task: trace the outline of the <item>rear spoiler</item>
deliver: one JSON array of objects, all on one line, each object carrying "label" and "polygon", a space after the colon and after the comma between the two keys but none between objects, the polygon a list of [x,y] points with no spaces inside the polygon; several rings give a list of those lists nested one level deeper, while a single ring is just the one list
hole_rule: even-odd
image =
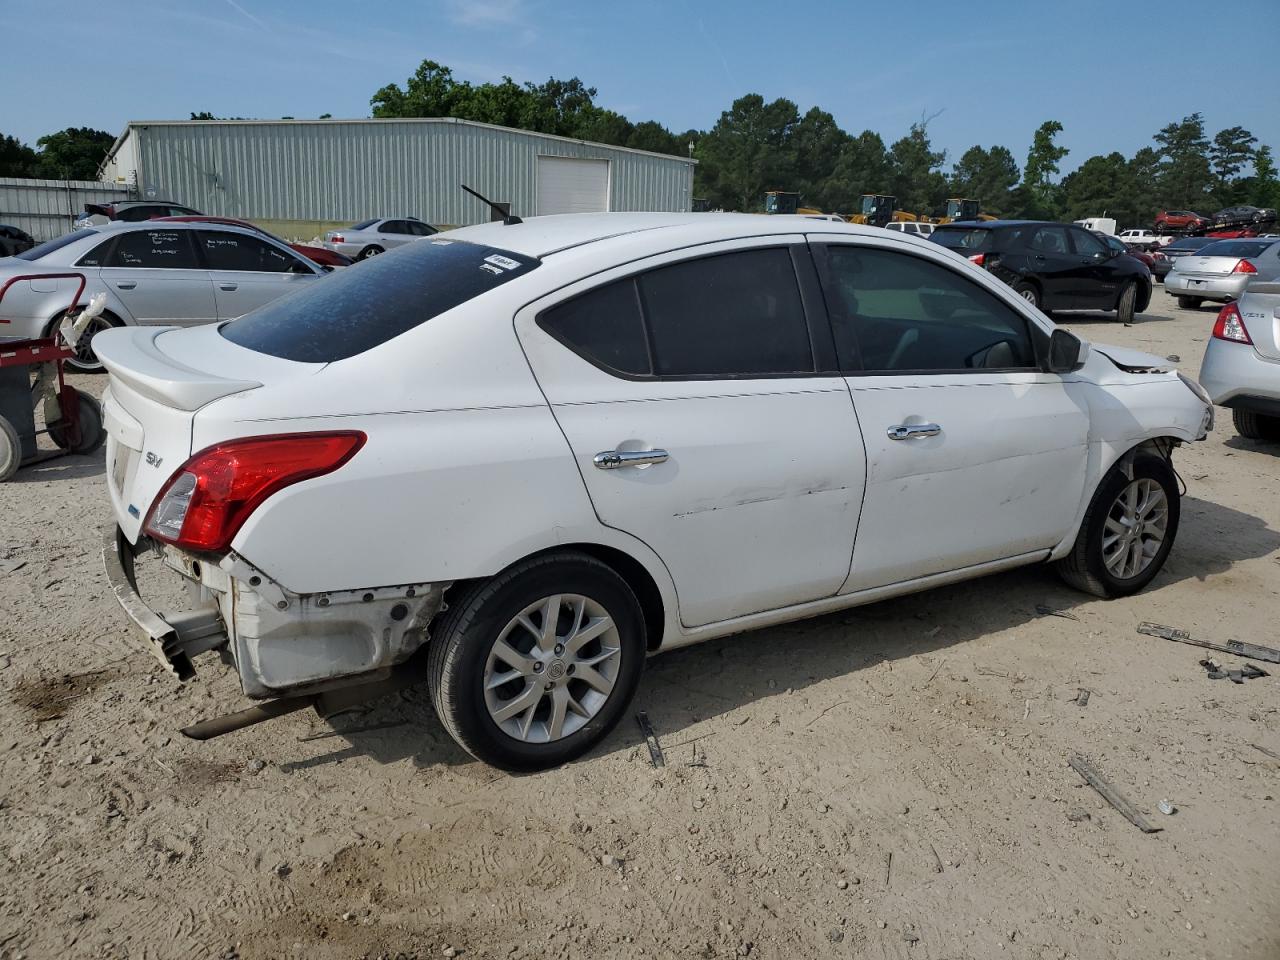
[{"label": "rear spoiler", "polygon": [[84,209],[84,214],[105,216],[111,219],[114,215],[114,205],[110,204],[103,205],[86,203]]},{"label": "rear spoiler", "polygon": [[1245,294],[1280,295],[1280,280],[1275,281],[1263,282],[1252,282],[1246,287]]},{"label": "rear spoiler", "polygon": [[94,339],[95,353],[111,375],[141,394],[166,406],[191,412],[216,399],[262,386],[260,381],[228,379],[194,369],[164,354],[155,343],[157,337],[176,328],[172,327],[138,327],[127,326],[101,331]]}]

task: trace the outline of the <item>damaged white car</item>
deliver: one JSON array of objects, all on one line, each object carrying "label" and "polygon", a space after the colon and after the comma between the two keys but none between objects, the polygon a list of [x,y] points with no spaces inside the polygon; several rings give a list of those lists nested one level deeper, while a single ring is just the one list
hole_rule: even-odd
[{"label": "damaged white car", "polygon": [[[511,770],[562,764],[597,743],[622,716],[650,653],[1027,564],[1054,562],[1069,583],[1106,598],[1141,590],[1161,569],[1177,533],[1180,490],[1169,458],[1177,444],[1205,438],[1214,414],[1203,390],[1154,356],[1087,345],[944,247],[890,232],[795,216],[607,214],[539,218],[460,229],[398,250],[227,323],[195,329],[117,329],[99,333],[94,346],[107,368],[108,484],[118,526],[108,534],[104,560],[113,589],[160,659],[185,681],[197,653],[219,651],[259,706],[189,728],[203,738],[312,703],[322,710],[425,677],[442,724],[475,757]],[[193,585],[191,610],[161,616],[137,594],[134,561],[153,552]]]}]

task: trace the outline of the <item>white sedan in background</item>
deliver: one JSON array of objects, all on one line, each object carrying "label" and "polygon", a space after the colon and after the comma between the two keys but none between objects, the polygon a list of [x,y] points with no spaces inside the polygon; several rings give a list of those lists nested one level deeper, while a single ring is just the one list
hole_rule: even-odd
[{"label": "white sedan in background", "polygon": [[346,228],[326,232],[321,245],[334,252],[342,254],[358,261],[381,254],[391,249],[435,235],[439,232],[436,228],[414,217],[401,218],[378,218],[362,221]]},{"label": "white sedan in background", "polygon": [[115,221],[105,225],[83,228],[0,261],[0,337],[34,338],[50,335],[72,304],[82,276],[85,285],[77,303],[83,307],[99,292],[105,296],[105,310],[92,321],[77,345],[76,356],[67,363],[82,372],[102,369],[93,349],[94,336],[103,330],[126,325],[196,325],[238,317],[326,275],[323,269],[276,240],[249,229],[203,222]]},{"label": "white sedan in background", "polygon": [[[111,330],[97,344],[107,369],[108,488],[116,519],[103,555],[114,592],[162,661],[185,679],[198,652],[222,649],[259,708],[196,726],[203,737],[340,695],[359,698],[424,674],[443,725],[472,755],[509,770],[551,767],[585,752],[618,722],[637,687],[647,654],[1024,565],[1053,562],[1070,584],[1105,598],[1130,594],[1148,585],[1168,557],[1179,523],[1179,487],[1169,458],[1180,443],[1204,439],[1213,415],[1205,392],[1154,356],[1082,343],[987,274],[939,245],[885,231],[794,216],[607,214],[540,218],[472,227],[408,246],[231,323],[194,330]],[[156,615],[137,592],[133,563],[142,552],[159,552],[207,601],[180,615]]]}]

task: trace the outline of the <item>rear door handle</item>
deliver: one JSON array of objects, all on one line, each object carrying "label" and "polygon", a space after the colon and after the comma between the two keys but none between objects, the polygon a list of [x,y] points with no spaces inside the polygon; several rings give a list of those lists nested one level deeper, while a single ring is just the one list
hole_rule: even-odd
[{"label": "rear door handle", "polygon": [[594,456],[593,463],[598,469],[609,470],[627,467],[662,463],[668,460],[670,454],[665,450],[656,448],[642,451],[627,451],[613,450],[601,452]]},{"label": "rear door handle", "polygon": [[225,291],[235,291],[238,286],[236,283],[219,283],[219,289]]},{"label": "rear door handle", "polygon": [[889,427],[886,432],[889,439],[894,440],[906,440],[916,438],[938,436],[942,431],[941,425],[933,423],[925,423],[921,424],[902,424]]},{"label": "rear door handle", "polygon": [[137,281],[120,281],[115,284],[119,289],[128,290],[136,289]]}]

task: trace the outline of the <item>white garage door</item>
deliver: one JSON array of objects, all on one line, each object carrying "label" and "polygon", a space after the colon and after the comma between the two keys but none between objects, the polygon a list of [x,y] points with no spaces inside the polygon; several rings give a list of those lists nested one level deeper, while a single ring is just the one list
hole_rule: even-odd
[{"label": "white garage door", "polygon": [[539,215],[608,211],[609,161],[549,156],[540,156],[537,160],[537,205]]}]

